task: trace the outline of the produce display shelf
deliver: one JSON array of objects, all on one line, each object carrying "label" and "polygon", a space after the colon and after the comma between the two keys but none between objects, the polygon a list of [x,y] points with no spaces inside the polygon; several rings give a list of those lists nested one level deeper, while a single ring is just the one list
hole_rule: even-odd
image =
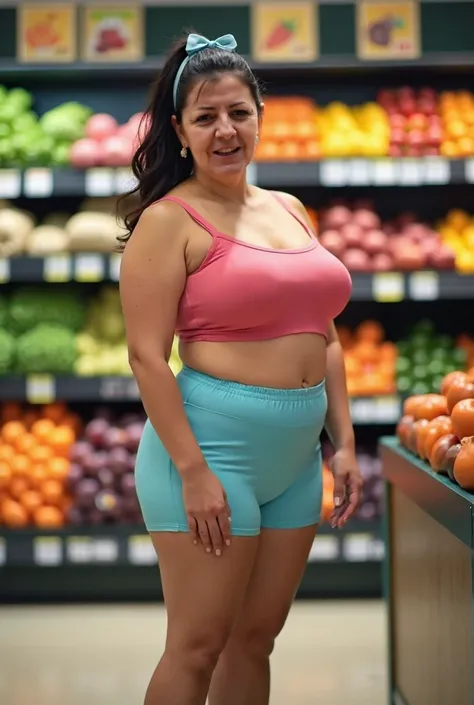
[{"label": "produce display shelf", "polygon": [[[414,272],[351,273],[353,285],[351,301],[364,301],[395,302],[404,300],[423,301],[450,299],[466,300],[474,298],[474,276],[451,271],[422,270]],[[107,255],[90,253],[52,255],[44,257],[16,257],[0,259],[0,284],[10,283],[61,283],[76,282],[85,283],[118,282],[121,256],[117,253]]]},{"label": "produce display shelf", "polygon": [[[249,181],[263,187],[280,188],[321,186],[334,188],[341,187],[416,187],[474,183],[474,159],[451,159],[433,156],[418,158],[355,158],[323,159],[319,161],[306,161],[260,162],[252,163],[249,168]],[[108,197],[126,193],[134,184],[134,178],[129,168],[125,167],[116,168],[100,167],[82,170],[70,168],[31,167],[26,169],[8,168],[0,169],[0,198],[16,199],[22,196],[33,198],[48,198],[54,196],[75,196]]]},{"label": "produce display shelf", "polygon": [[[56,400],[71,402],[100,402],[115,403],[140,401],[140,395],[135,379],[131,376],[74,376],[42,374],[32,374],[23,376],[18,375],[4,376],[0,379],[0,401],[26,401],[32,404],[50,403]],[[402,397],[397,395],[384,395],[369,397],[355,397],[350,400],[353,423],[360,425],[370,424],[389,425],[394,424],[401,417]]]}]

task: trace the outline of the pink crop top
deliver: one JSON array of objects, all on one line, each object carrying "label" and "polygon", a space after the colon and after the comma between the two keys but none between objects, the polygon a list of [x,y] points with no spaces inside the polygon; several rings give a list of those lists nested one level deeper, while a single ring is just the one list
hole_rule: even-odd
[{"label": "pink crop top", "polygon": [[348,270],[339,260],[321,245],[304,222],[287,205],[277,194],[273,194],[286,210],[290,212],[306,231],[311,239],[307,247],[299,249],[272,249],[246,243],[219,232],[190,206],[177,197],[167,196],[162,199],[172,201],[183,207],[191,217],[213,237],[211,247],[199,268],[189,275],[179,305],[175,334],[184,342],[203,341],[255,341],[299,333],[316,333],[326,337],[329,324],[346,306],[350,297],[352,283]]}]

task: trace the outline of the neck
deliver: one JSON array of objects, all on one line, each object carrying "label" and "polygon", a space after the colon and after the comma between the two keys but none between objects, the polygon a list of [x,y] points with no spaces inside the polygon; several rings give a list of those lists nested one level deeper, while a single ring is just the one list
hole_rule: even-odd
[{"label": "neck", "polygon": [[206,175],[197,173],[194,178],[196,184],[206,195],[214,200],[224,202],[232,202],[238,204],[245,203],[250,195],[250,188],[246,179],[246,172],[241,175],[236,175],[235,178],[230,178],[228,182],[217,181]]}]

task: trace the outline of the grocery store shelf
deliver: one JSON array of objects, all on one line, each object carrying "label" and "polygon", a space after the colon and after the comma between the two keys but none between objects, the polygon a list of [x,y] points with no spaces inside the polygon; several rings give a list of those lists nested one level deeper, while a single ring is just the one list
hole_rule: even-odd
[{"label": "grocery store shelf", "polygon": [[[474,159],[449,159],[441,157],[406,158],[401,159],[379,158],[354,158],[324,159],[320,161],[307,161],[257,162],[252,165],[251,181],[263,187],[279,188],[319,186],[328,187],[366,186],[381,187],[415,187],[453,184],[474,183]],[[124,194],[134,185],[134,178],[129,168],[115,168],[101,167],[84,170],[69,168],[42,168],[0,169],[0,198],[14,199],[23,196],[34,198],[47,198],[53,196],[80,196],[103,197]]]}]

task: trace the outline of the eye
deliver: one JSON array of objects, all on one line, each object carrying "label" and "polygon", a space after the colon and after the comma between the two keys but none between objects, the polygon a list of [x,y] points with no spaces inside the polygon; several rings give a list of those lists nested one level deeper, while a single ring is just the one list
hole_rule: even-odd
[{"label": "eye", "polygon": [[245,117],[249,115],[249,113],[248,111],[243,109],[238,109],[240,110],[235,110],[233,113],[234,116],[239,117]]},{"label": "eye", "polygon": [[196,122],[204,122],[211,118],[211,116],[207,114],[202,114],[196,118]]}]

